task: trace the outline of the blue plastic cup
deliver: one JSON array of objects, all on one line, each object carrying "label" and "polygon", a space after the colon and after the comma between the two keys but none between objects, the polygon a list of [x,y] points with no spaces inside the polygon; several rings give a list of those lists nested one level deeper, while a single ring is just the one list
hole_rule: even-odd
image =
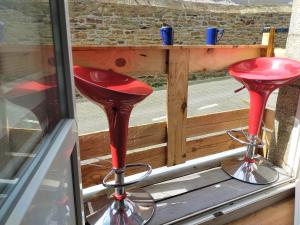
[{"label": "blue plastic cup", "polygon": [[173,45],[173,36],[174,38],[173,28],[170,26],[164,26],[160,28],[160,33],[162,40],[162,44],[165,45]]},{"label": "blue plastic cup", "polygon": [[224,29],[221,29],[209,27],[209,28],[206,29],[206,44],[209,45],[215,45],[220,41],[224,34]]}]

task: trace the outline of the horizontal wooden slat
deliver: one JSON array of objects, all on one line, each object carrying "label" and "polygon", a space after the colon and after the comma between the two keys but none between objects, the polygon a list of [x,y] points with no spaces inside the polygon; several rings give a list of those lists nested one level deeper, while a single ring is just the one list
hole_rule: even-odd
[{"label": "horizontal wooden slat", "polygon": [[205,71],[213,71],[222,70],[226,68],[234,63],[247,59],[254,58],[261,56],[261,50],[258,48],[211,48],[203,49],[191,48],[190,51],[189,70],[190,72]]},{"label": "horizontal wooden slat", "polygon": [[[222,152],[228,150],[240,147],[242,147],[242,145],[237,142],[232,140],[226,133],[223,134],[215,135],[198,139],[196,140],[188,141],[187,144],[187,160],[214,154]],[[237,137],[242,139],[242,135],[234,135]]]},{"label": "horizontal wooden slat", "polygon": [[[159,144],[166,142],[166,125],[165,121],[160,123],[155,123],[146,125],[142,125],[129,128],[128,135],[128,145],[127,143],[128,150],[140,148],[149,146]],[[109,139],[109,135],[108,131],[103,131],[99,132],[93,133],[80,136],[81,161],[83,160],[106,155],[110,154]]]},{"label": "horizontal wooden slat", "polygon": [[[226,134],[217,135],[206,137],[197,140],[187,141],[187,159],[191,159],[205,156],[218,153],[235,148],[242,146],[233,140]],[[159,147],[152,149],[148,149],[144,151],[139,151],[128,154],[126,161],[128,163],[146,163],[150,164],[154,168],[162,167],[166,165],[166,147]],[[92,165],[83,165],[81,166],[83,181],[83,186],[87,187],[101,183],[105,175],[110,171],[111,167],[110,163],[110,158],[106,158],[105,157],[106,161],[102,161],[100,160]],[[130,171],[126,174],[127,176],[136,173],[136,169],[135,171]]]},{"label": "horizontal wooden slat", "polygon": [[242,110],[237,110],[225,112],[217,113],[201,116],[197,116],[188,118],[187,127],[188,127],[187,132],[187,137],[191,137],[196,136],[207,134],[214,132],[222,131],[235,128],[244,127],[248,125],[248,114],[249,110],[247,109],[240,109]]},{"label": "horizontal wooden slat", "polygon": [[[126,160],[126,164],[133,163],[145,163],[149,164],[153,167],[151,168],[156,168],[161,167],[166,165],[166,147],[157,147],[159,148],[149,149],[144,151],[140,151],[132,153],[127,155]],[[102,183],[102,181],[104,177],[111,169],[111,165],[108,163],[100,160],[98,163],[93,163],[93,165],[82,165],[81,168],[83,186],[84,188]],[[136,173],[135,169],[130,171],[126,172],[126,176]],[[107,160],[110,161],[110,159]]]},{"label": "horizontal wooden slat", "polygon": [[[208,186],[222,182],[232,178],[223,171],[219,167],[211,170],[194,173],[186,176],[180,177],[162,182],[142,188],[149,193],[150,193],[154,200],[155,201],[160,201],[172,197],[176,196]],[[188,180],[190,182],[185,182]]]},{"label": "horizontal wooden slat", "polygon": [[155,45],[157,46],[126,46],[114,47],[104,46],[91,46],[73,47],[73,58],[74,64],[84,66],[108,70],[109,69],[119,72],[126,73],[146,73],[150,72],[155,73],[168,73],[168,51],[176,49],[189,49],[191,53],[191,58],[189,62],[189,72],[216,70],[221,70],[236,62],[246,59],[253,58],[261,56],[266,49],[266,46],[260,45],[244,45],[240,46],[236,45],[206,46],[161,46]]},{"label": "horizontal wooden slat", "polygon": [[[120,49],[124,50],[128,49],[128,50],[149,49],[189,49],[193,48],[200,49],[230,49],[235,48],[256,49],[267,49],[267,45],[261,45],[257,44],[253,45],[209,45],[211,46],[203,45],[150,45],[146,44],[148,45],[140,45],[124,46],[118,45],[120,46],[116,46],[100,45],[102,46],[96,45],[75,45],[72,47],[73,51],[84,51],[89,50],[110,49]],[[0,43],[0,47],[1,49],[1,45]]]},{"label": "horizontal wooden slat", "polygon": [[[197,136],[217,132],[224,131],[229,129],[247,126],[248,109],[243,109],[241,110],[237,110],[201,116],[192,117],[187,119],[187,137]],[[131,127],[129,128],[128,143],[128,150],[129,150],[165,143],[167,138],[166,127],[166,122],[157,123]],[[109,137],[108,130],[80,136],[81,159],[84,160],[110,154],[109,141]]]},{"label": "horizontal wooden slat", "polygon": [[108,70],[110,69],[116,71],[116,72],[129,73],[131,72],[136,73],[153,72],[166,73],[167,71],[166,56],[167,58],[167,50],[161,49],[150,49],[116,48],[93,48],[95,49],[83,50],[78,51],[73,49],[73,60],[75,65],[77,65]]},{"label": "horizontal wooden slat", "polygon": [[[228,218],[229,220],[233,212],[238,213],[239,216],[243,210],[247,211],[247,207],[259,207],[263,201],[267,201],[271,199],[270,197],[262,200],[259,200],[260,204],[256,204],[249,198],[245,200],[245,196],[252,196],[256,193],[261,192],[260,197],[262,197],[262,191],[267,188],[267,185],[254,185],[239,181],[235,179],[232,179],[210,185],[176,196],[167,198],[156,203],[156,212],[153,218],[149,221],[148,225],[176,224],[177,225],[189,224],[222,225],[228,224],[226,220]],[[249,225],[265,225],[264,221],[261,216],[257,221],[254,217],[253,220],[255,223],[246,224]],[[290,178],[285,174],[281,174],[277,183],[288,180]],[[243,205],[234,200],[244,197],[245,202],[249,203]],[[187,177],[182,177],[182,182],[193,182],[193,180],[185,179]],[[279,225],[290,225],[283,223],[265,223],[268,225],[274,224]],[[214,217],[210,216],[210,210],[214,208]],[[265,215],[270,219],[276,217],[271,214]],[[169,191],[174,190],[174,186],[169,185]],[[189,219],[177,221],[187,216]],[[222,206],[218,212],[216,206]],[[218,221],[219,216],[224,218],[219,220]],[[215,176],[212,172],[210,176]],[[244,225],[244,223],[240,223],[239,225]],[[160,186],[159,183],[154,185]],[[269,194],[266,190],[264,193]],[[205,212],[200,215],[200,212]]]}]

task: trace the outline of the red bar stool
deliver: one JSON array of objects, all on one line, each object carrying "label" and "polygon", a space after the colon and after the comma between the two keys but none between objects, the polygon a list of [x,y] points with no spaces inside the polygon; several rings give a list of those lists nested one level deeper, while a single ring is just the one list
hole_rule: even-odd
[{"label": "red bar stool", "polygon": [[[275,89],[291,83],[300,77],[300,62],[285,58],[274,58],[260,57],[262,58],[250,59],[231,65],[229,69],[229,74],[244,85],[248,89],[250,97],[250,108],[248,120],[248,134],[237,130],[233,130],[227,131],[228,135],[237,141],[247,146],[247,151],[244,157],[240,158],[231,158],[225,159],[222,163],[223,170],[236,179],[253,184],[266,184],[274,182],[278,179],[278,173],[267,160],[260,156],[255,154],[255,148],[263,146],[263,142],[257,137],[262,123],[263,115],[267,100],[269,96]],[[233,135],[237,132],[243,133],[247,141],[242,141]]]},{"label": "red bar stool", "polygon": [[[74,66],[75,83],[78,90],[91,101],[103,108],[108,118],[110,135],[110,145],[112,157],[112,169],[102,182],[104,186],[110,188],[115,188],[115,192],[112,198],[108,198],[107,206],[101,209],[87,218],[88,224],[119,225],[128,224],[133,225],[144,224],[149,221],[153,214],[156,206],[152,197],[149,193],[140,189],[136,189],[126,193],[124,187],[138,182],[147,177],[151,172],[151,166],[146,164],[129,164],[125,165],[126,149],[128,130],[128,126],[130,114],[135,104],[141,101],[153,92],[152,88],[142,82],[125,75],[109,71]],[[139,179],[126,183],[124,181],[124,171],[130,167],[146,167],[147,171],[144,176]],[[115,175],[115,180],[114,184],[108,183],[107,180],[111,175]]]}]

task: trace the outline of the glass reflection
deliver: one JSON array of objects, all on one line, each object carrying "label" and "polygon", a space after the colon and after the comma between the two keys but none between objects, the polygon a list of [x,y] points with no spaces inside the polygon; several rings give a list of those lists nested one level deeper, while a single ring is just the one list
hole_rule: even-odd
[{"label": "glass reflection", "polygon": [[52,130],[60,119],[60,113],[57,84],[54,48],[52,26],[50,14],[50,5],[48,1],[1,0],[0,3],[0,147],[0,208],[34,157],[38,154],[37,147]]}]

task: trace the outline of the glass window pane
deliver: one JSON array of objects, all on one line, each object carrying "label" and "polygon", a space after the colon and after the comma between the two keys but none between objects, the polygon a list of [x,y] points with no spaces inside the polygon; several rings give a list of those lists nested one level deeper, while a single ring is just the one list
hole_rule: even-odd
[{"label": "glass window pane", "polygon": [[0,208],[9,194],[17,183],[29,164],[38,153],[37,147],[51,131],[59,121],[60,117],[60,109],[59,104],[53,38],[49,2],[45,1],[33,1],[12,0],[8,1],[0,1],[0,147]]}]

